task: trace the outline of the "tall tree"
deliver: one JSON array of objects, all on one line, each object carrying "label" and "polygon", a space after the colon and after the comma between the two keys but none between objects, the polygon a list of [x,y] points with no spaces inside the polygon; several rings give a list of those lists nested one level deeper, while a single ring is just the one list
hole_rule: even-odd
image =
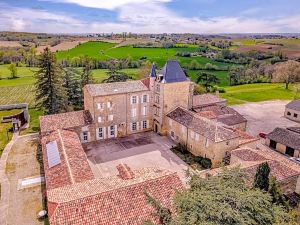
[{"label": "tall tree", "polygon": [[268,191],[272,197],[272,202],[276,204],[280,204],[286,207],[288,207],[288,205],[287,201],[286,201],[281,189],[277,183],[275,177],[271,177]]},{"label": "tall tree", "polygon": [[105,83],[120,82],[124,82],[132,78],[125,73],[120,71],[116,64],[115,63],[111,63],[109,66],[107,74],[108,76],[109,77],[105,79],[101,82]]},{"label": "tall tree", "polygon": [[63,82],[63,74],[61,69],[57,62],[55,55],[51,52],[49,48],[46,48],[40,56],[38,62],[40,69],[35,73],[36,81],[35,85],[36,93],[36,98],[37,106],[43,108],[46,114],[53,114],[65,111],[66,109],[66,93],[64,87],[62,86]]},{"label": "tall tree", "polygon": [[63,87],[65,88],[68,101],[68,111],[82,109],[83,105],[83,93],[81,83],[81,77],[80,72],[76,69],[68,67],[70,68],[64,68],[64,80]]},{"label": "tall tree", "polygon": [[287,60],[289,61],[278,63],[275,66],[273,77],[273,82],[284,82],[285,84],[285,89],[288,89],[290,83],[299,82],[300,80],[300,62],[299,62],[292,60]]},{"label": "tall tree", "polygon": [[252,185],[256,188],[258,188],[265,191],[268,191],[269,187],[269,178],[270,170],[269,166],[267,162],[264,162],[258,166],[254,181],[254,185]]},{"label": "tall tree", "polygon": [[202,83],[205,88],[206,92],[209,92],[210,88],[215,84],[219,83],[219,80],[214,74],[206,73],[203,72],[199,74],[198,75],[196,83]]},{"label": "tall tree", "polygon": [[11,74],[10,78],[12,79],[17,78],[17,67],[15,63],[12,63],[8,66],[8,70],[10,70]]},{"label": "tall tree", "polygon": [[84,60],[84,66],[83,71],[81,77],[82,87],[83,87],[88,84],[94,83],[94,81],[92,71],[92,60],[90,58],[86,57]]}]

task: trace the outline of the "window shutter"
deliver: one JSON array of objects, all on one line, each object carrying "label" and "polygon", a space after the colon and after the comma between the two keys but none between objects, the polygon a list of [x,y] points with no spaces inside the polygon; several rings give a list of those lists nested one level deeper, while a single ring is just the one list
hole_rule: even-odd
[{"label": "window shutter", "polygon": [[101,128],[103,129],[103,139],[106,139],[106,127]]},{"label": "window shutter", "polygon": [[117,137],[117,131],[118,133],[117,126],[117,125],[114,126],[115,132],[115,137]]}]

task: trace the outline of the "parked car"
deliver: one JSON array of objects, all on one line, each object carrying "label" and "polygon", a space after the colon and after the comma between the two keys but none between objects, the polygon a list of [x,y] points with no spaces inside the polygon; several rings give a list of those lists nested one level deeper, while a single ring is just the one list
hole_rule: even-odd
[{"label": "parked car", "polygon": [[290,157],[291,160],[299,164],[300,164],[300,158],[294,157]]},{"label": "parked car", "polygon": [[259,134],[259,138],[260,137],[265,139],[267,135],[266,133],[260,132]]}]

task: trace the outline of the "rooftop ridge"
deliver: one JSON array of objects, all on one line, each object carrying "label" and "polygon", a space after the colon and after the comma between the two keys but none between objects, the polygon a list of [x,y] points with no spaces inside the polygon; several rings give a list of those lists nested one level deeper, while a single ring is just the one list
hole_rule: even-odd
[{"label": "rooftop ridge", "polygon": [[60,129],[58,129],[58,133],[62,147],[63,152],[65,160],[67,164],[68,172],[69,172],[72,184],[76,183],[75,182],[74,179],[70,165],[67,153],[66,152],[66,151],[63,139],[61,134]]}]

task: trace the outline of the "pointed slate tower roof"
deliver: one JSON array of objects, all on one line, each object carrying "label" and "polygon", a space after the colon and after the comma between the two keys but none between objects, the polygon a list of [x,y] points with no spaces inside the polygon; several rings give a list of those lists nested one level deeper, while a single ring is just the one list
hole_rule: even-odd
[{"label": "pointed slate tower roof", "polygon": [[185,74],[178,61],[174,60],[168,60],[164,67],[163,67],[161,71],[161,75],[163,76],[162,82],[164,83],[168,83],[179,82],[187,81],[188,79]]},{"label": "pointed slate tower roof", "polygon": [[156,78],[156,64],[154,63],[153,62],[150,74],[150,77]]}]

